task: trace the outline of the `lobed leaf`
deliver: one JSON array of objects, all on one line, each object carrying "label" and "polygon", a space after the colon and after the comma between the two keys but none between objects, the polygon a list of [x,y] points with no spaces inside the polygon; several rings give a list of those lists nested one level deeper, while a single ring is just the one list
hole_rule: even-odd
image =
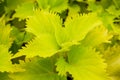
[{"label": "lobed leaf", "polygon": [[38,55],[42,57],[49,57],[55,54],[59,49],[60,48],[58,44],[57,43],[55,36],[55,31],[57,28],[58,27],[61,25],[61,21],[59,17],[59,16],[56,15],[52,13],[41,11],[36,11],[35,15],[28,20],[27,23],[27,31],[31,32],[32,33],[36,36],[35,40],[32,41],[34,42],[29,42],[27,46],[25,46],[27,47],[23,49],[18,52],[14,57],[16,57],[20,56],[25,55],[29,58],[30,57],[38,56]]},{"label": "lobed leaf", "polygon": [[84,39],[80,42],[85,46],[92,46],[90,47],[94,46],[94,47],[102,43],[107,43],[111,41],[109,41],[112,37],[113,36],[109,34],[107,29],[104,29],[106,28],[102,25],[98,27],[97,27],[89,32],[86,36],[85,39]]},{"label": "lobed leaf", "polygon": [[54,37],[48,34],[44,34],[39,37],[36,37],[34,40],[29,42],[26,46],[27,47],[23,47],[23,49],[19,50],[19,51],[15,56],[14,54],[13,58],[18,57],[24,55],[26,55],[26,58],[30,58],[36,56],[45,57],[49,57],[55,54],[55,52],[56,54],[59,49],[59,46],[58,46],[56,41],[55,41]]},{"label": "lobed leaf", "polygon": [[119,80],[120,72],[120,62],[119,64],[120,58],[120,45],[117,44],[113,45],[115,46],[109,47],[105,50],[102,51],[103,54],[106,60],[107,65],[108,63],[107,70],[107,71],[114,80]]},{"label": "lobed leaf", "polygon": [[[61,35],[62,36],[57,36],[57,40],[59,45],[60,43],[62,47],[68,45],[78,44],[78,42],[84,39],[88,32],[95,28],[95,27],[99,27],[97,26],[101,25],[101,22],[96,15],[97,14],[92,13],[94,14],[83,15],[79,15],[81,16],[77,15],[73,17],[68,17],[65,23],[65,27],[63,33],[60,33],[60,30],[58,34],[57,32],[57,35]],[[66,37],[63,37],[64,36]]]},{"label": "lobed leaf", "polygon": [[0,26],[0,44],[3,44],[8,46],[6,47],[10,47],[12,42],[12,39],[10,37],[10,33],[12,29],[9,25],[5,26],[4,23],[3,25],[1,21]]},{"label": "lobed leaf", "polygon": [[16,65],[13,65],[11,61],[11,56],[10,52],[9,52],[7,47],[5,46],[7,45],[0,45],[0,60],[1,58],[0,63],[0,72],[13,72],[22,71],[22,69],[20,69],[20,67]]},{"label": "lobed leaf", "polygon": [[21,63],[21,66],[26,70],[23,72],[19,72],[11,74],[10,77],[15,80],[68,80],[64,77],[62,77],[58,75],[57,74],[54,69],[55,68],[54,63],[54,61],[49,58],[35,58],[30,61],[24,62],[26,63]]},{"label": "lobed leaf", "polygon": [[[108,80],[108,78],[106,74],[106,71],[105,70],[107,66],[106,65],[100,55],[93,49],[89,47],[75,46],[73,46],[69,52],[68,55],[68,62],[65,61],[64,58],[60,58],[56,64],[57,66],[57,71],[58,71],[60,75],[64,75],[66,70],[66,72],[70,72],[68,73],[71,74],[74,80]],[[86,76],[87,74],[87,78]]]},{"label": "lobed leaf", "polygon": [[51,13],[44,11],[37,10],[34,15],[35,16],[31,17],[28,21],[27,19],[27,26],[26,30],[30,32],[31,32],[37,36],[39,36],[39,35],[44,33],[48,33],[54,36],[55,32],[55,27],[57,27],[61,26],[62,22],[63,21],[61,21],[59,16],[53,13]]}]

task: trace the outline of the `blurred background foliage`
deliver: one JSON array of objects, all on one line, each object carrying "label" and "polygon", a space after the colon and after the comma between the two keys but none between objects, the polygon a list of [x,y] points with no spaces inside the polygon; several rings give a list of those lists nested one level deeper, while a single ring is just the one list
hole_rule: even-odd
[{"label": "blurred background foliage", "polygon": [[[52,3],[51,3],[48,5],[47,3],[43,5],[42,3],[42,0],[0,0],[0,23],[7,25],[9,24],[12,28],[11,35],[10,35],[13,39],[13,41],[12,46],[8,49],[13,53],[11,54],[15,54],[20,48],[26,44],[31,40],[35,37],[34,36],[32,33],[28,32],[25,30],[26,26],[26,21],[34,12],[34,10],[39,8],[42,9],[46,10],[53,11],[60,15],[60,16],[63,20],[63,24],[64,22],[68,16],[74,16],[74,14],[87,14],[93,12],[97,13],[98,17],[102,20],[105,27],[108,28],[109,31],[113,36],[110,43],[102,44],[99,45],[97,50],[99,50],[105,59],[108,64],[107,72],[111,77],[112,80],[120,80],[120,0],[70,0],[68,1],[66,6],[66,2],[64,3],[59,3],[63,5],[61,5],[57,6]],[[14,63],[18,63],[19,58],[20,59],[24,60],[24,56],[16,59],[12,59],[13,64]],[[5,75],[8,73],[0,73],[0,78],[4,77],[1,75],[5,74]],[[0,26],[1,28],[1,24]],[[44,2],[45,0],[43,1]]]}]

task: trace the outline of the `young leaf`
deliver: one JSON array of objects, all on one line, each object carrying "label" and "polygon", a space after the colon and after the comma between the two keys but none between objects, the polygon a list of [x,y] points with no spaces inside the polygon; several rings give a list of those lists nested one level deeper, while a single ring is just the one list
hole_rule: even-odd
[{"label": "young leaf", "polygon": [[[68,54],[68,62],[67,62],[62,58],[60,58],[56,64],[57,66],[57,72],[58,70],[59,74],[64,75],[66,70],[67,73],[68,71],[70,75],[71,74],[74,80],[109,80],[106,78],[108,78],[105,71],[106,67],[106,65],[103,61],[103,60],[99,54],[97,53],[99,52],[95,52],[95,50],[89,47],[75,46],[73,46]],[[87,74],[87,78],[86,76]]]},{"label": "young leaf", "polygon": [[55,69],[54,62],[54,61],[49,58],[35,58],[30,61],[28,61],[26,62],[21,64],[21,66],[26,70],[24,72],[20,72],[11,74],[10,77],[15,80],[68,80],[64,77],[62,77],[58,75],[57,74],[54,69]]}]

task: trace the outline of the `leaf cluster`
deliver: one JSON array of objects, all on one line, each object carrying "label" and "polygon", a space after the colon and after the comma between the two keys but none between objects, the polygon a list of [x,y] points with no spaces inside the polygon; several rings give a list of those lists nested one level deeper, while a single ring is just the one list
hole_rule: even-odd
[{"label": "leaf cluster", "polygon": [[0,65],[0,74],[1,80],[120,80],[120,66],[119,62],[120,58],[120,27],[120,0],[0,0],[0,60],[1,58]]}]

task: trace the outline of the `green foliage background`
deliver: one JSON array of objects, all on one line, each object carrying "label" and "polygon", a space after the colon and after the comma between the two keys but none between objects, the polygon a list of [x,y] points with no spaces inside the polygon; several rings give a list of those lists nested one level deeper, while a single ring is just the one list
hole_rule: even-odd
[{"label": "green foliage background", "polygon": [[120,80],[120,0],[0,0],[0,80]]}]

